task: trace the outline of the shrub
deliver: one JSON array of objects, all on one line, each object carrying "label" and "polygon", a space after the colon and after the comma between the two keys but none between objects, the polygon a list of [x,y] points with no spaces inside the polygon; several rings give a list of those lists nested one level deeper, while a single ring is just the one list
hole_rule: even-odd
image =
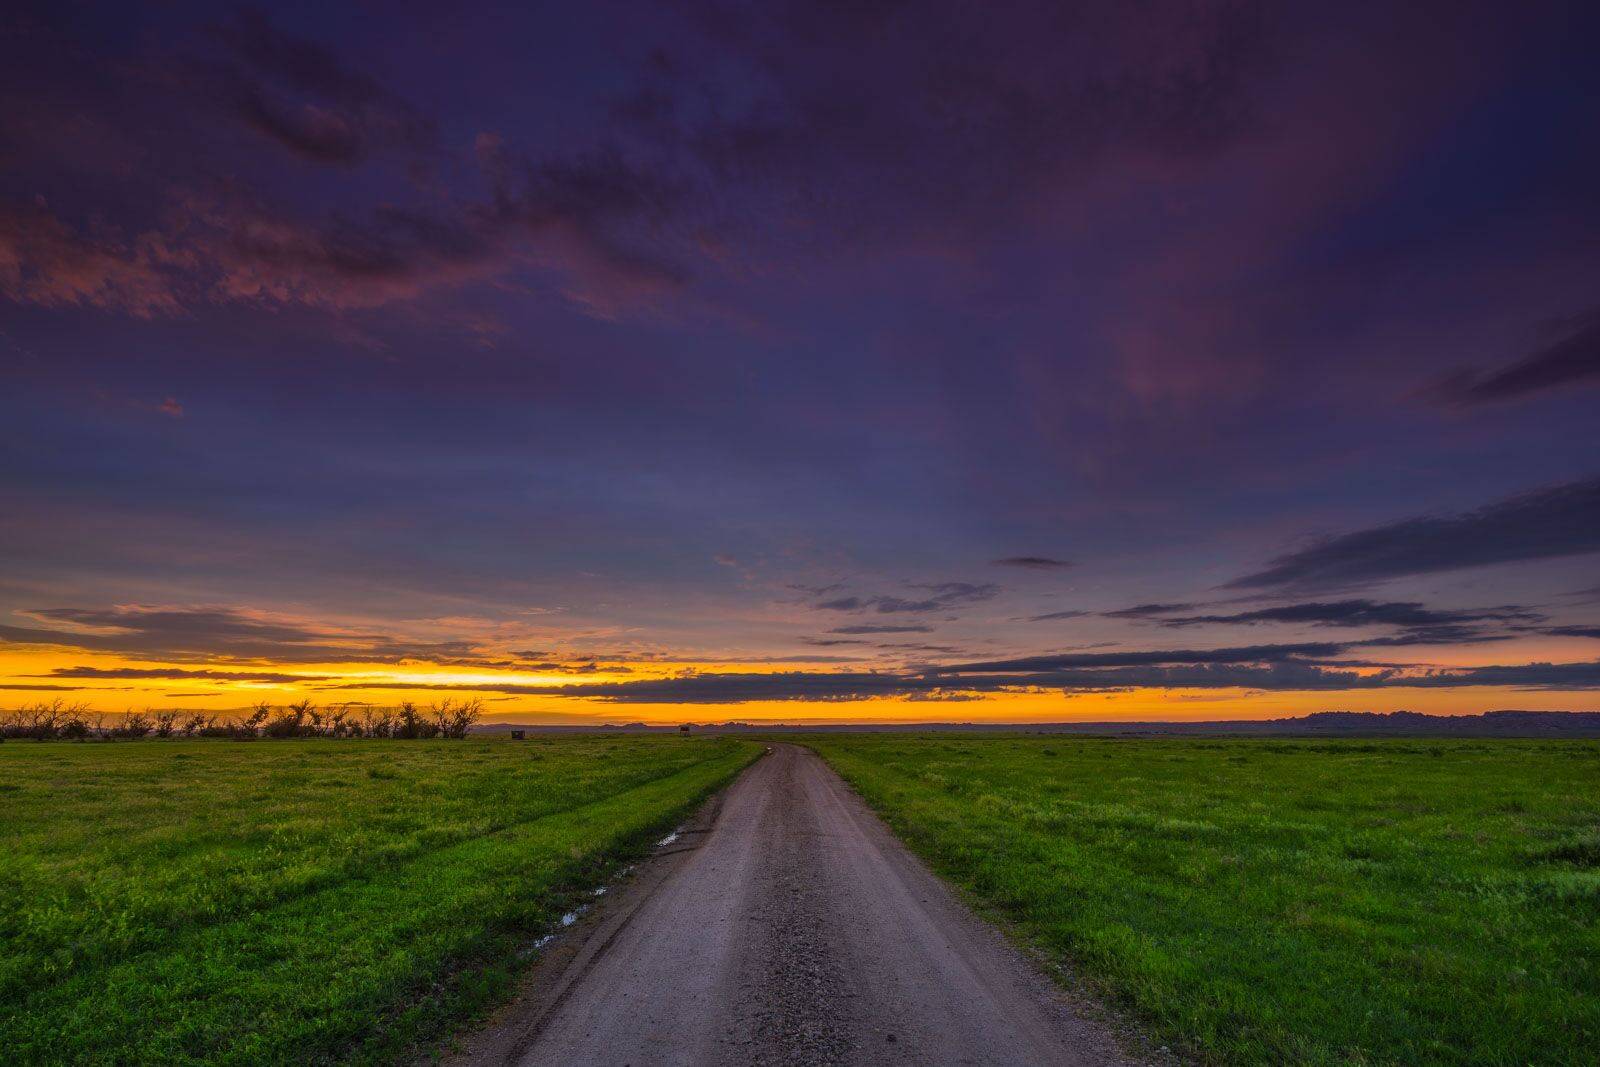
[{"label": "shrub", "polygon": [[350,704],[333,705],[323,710],[307,698],[279,708],[261,701],[246,716],[233,718],[174,710],[126,712],[107,726],[105,713],[94,712],[83,704],[68,704],[59,699],[0,711],[0,739],[64,740],[69,739],[211,738],[233,739],[326,737],[331,738],[464,739],[483,715],[483,700],[446,698],[422,708],[408,701],[395,708],[362,707],[359,712]]},{"label": "shrub", "polygon": [[395,721],[394,714],[390,709],[384,708],[376,709],[369,707],[363,710],[362,721],[366,736],[373,738],[388,738],[393,736]]},{"label": "shrub", "polygon": [[76,740],[86,740],[91,734],[91,728],[86,709],[81,704],[70,708],[58,723],[58,736],[63,739]]},{"label": "shrub", "polygon": [[263,701],[255,706],[250,716],[236,724],[236,733],[241,737],[255,737],[272,712],[271,706]]},{"label": "shrub", "polygon": [[86,706],[81,704],[69,705],[58,698],[51,701],[27,705],[7,713],[0,721],[0,736],[23,739],[48,740],[61,738],[80,739],[87,737],[90,731],[89,712]]},{"label": "shrub", "polygon": [[263,736],[271,738],[286,738],[310,736],[316,735],[321,717],[320,712],[308,698],[279,709],[277,716],[270,720],[261,731]]},{"label": "shrub", "polygon": [[397,738],[416,739],[436,736],[438,731],[436,725],[428,720],[413,702],[402,702],[398,710],[397,722],[392,735]]},{"label": "shrub", "polygon": [[155,727],[151,718],[147,713],[130,711],[125,713],[120,724],[107,731],[108,736],[138,739],[148,736]]},{"label": "shrub", "polygon": [[348,729],[346,721],[352,712],[348,705],[339,705],[329,708],[324,718],[324,728],[327,735],[331,737],[341,737],[346,736]]},{"label": "shrub", "polygon": [[463,700],[459,702],[447,698],[441,702],[431,705],[430,709],[439,732],[444,737],[454,739],[465,738],[473,725],[481,718],[483,702],[479,699]]}]

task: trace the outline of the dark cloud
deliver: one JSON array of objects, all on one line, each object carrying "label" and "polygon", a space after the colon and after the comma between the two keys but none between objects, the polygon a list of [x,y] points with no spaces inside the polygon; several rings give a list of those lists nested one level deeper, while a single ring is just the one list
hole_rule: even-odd
[{"label": "dark cloud", "polygon": [[888,698],[942,698],[949,694],[981,694],[1058,689],[1070,692],[1099,692],[1141,688],[1172,688],[1321,691],[1415,687],[1499,686],[1535,689],[1600,689],[1600,662],[1485,667],[1412,673],[1389,669],[1368,673],[1291,659],[1279,662],[1183,661],[1203,653],[1155,652],[1145,654],[1153,663],[1032,669],[1023,664],[1061,661],[1060,656],[1004,662],[1008,673],[949,676],[967,667],[920,672],[805,672],[687,674],[663,679],[552,686],[504,685],[429,687],[588,699],[627,704],[719,704],[761,701],[841,702]]},{"label": "dark cloud", "polygon": [[[521,267],[553,272],[559,294],[589,313],[603,316],[686,283],[685,257],[707,233],[707,223],[691,224],[681,186],[666,163],[625,153],[600,136],[598,143],[565,151],[521,151],[496,135],[483,135],[469,156],[442,155],[434,145],[434,122],[388,89],[349,68],[328,46],[280,30],[260,13],[250,13],[210,39],[221,55],[192,61],[155,83],[178,98],[153,96],[155,86],[117,69],[127,93],[164,117],[155,125],[177,124],[163,113],[180,106],[186,122],[200,118],[188,105],[222,106],[247,126],[303,159],[351,168],[393,147],[387,180],[403,195],[378,195],[358,182],[386,180],[352,174],[328,180],[308,199],[281,185],[272,191],[249,167],[223,171],[211,158],[213,131],[199,128],[162,169],[178,169],[182,178],[133,185],[118,197],[120,225],[105,224],[102,211],[67,200],[0,201],[0,294],[13,301],[50,307],[83,306],[147,317],[190,313],[212,304],[237,302],[348,311],[413,300],[433,291],[497,279]],[[453,188],[425,177],[435,168],[452,172]]]},{"label": "dark cloud", "polygon": [[1170,615],[1180,606],[1146,605],[1140,615],[1169,628],[1215,625],[1295,624],[1345,628],[1384,626],[1399,628],[1400,634],[1366,641],[1361,644],[1391,645],[1473,643],[1508,639],[1516,635],[1487,627],[1483,624],[1513,624],[1524,630],[1525,624],[1543,620],[1540,614],[1515,606],[1478,610],[1431,609],[1418,602],[1388,602],[1361,599],[1289,604],[1231,613]]},{"label": "dark cloud", "polygon": [[1096,668],[1180,664],[1279,663],[1298,660],[1323,659],[1339,655],[1347,646],[1341,643],[1303,643],[1257,645],[1205,650],[1122,651],[1041,655],[952,665],[934,668],[935,674],[1035,672],[1077,668]]},{"label": "dark cloud", "polygon": [[933,631],[933,627],[925,625],[886,625],[863,624],[833,628],[827,632],[834,634],[859,635],[866,634],[919,633],[928,633]]},{"label": "dark cloud", "polygon": [[307,217],[279,208],[237,184],[212,192],[187,191],[170,206],[167,224],[141,238],[156,251],[142,261],[102,248],[101,255],[160,289],[165,303],[142,302],[152,310],[170,311],[201,298],[347,310],[375,307],[420,296],[433,290],[493,279],[523,264],[547,268],[565,276],[564,295],[588,309],[603,313],[685,283],[688,272],[651,243],[646,235],[666,218],[669,192],[659,177],[609,152],[569,160],[531,161],[500,150],[486,199],[444,204],[376,205],[361,215]]},{"label": "dark cloud", "polygon": [[1407,676],[1390,684],[1442,688],[1466,686],[1498,686],[1542,690],[1579,690],[1600,689],[1600,660],[1570,663],[1534,663],[1522,665],[1493,665],[1455,670],[1430,672],[1421,676]]},{"label": "dark cloud", "polygon": [[1146,603],[1127,608],[1103,613],[1106,617],[1115,618],[1143,619],[1178,612],[1192,611],[1201,606],[1193,603]]},{"label": "dark cloud", "polygon": [[789,583],[786,587],[792,590],[804,593],[810,596],[825,596],[830,593],[835,592],[845,587],[846,582],[840,581],[822,585],[817,585],[802,583]]},{"label": "dark cloud", "polygon": [[185,637],[205,635],[227,640],[238,638],[254,638],[293,643],[314,641],[317,634],[302,625],[279,621],[231,608],[180,608],[121,606],[103,609],[61,607],[31,609],[24,614],[39,620],[80,626],[99,631],[107,630],[124,633],[162,633]]},{"label": "dark cloud", "polygon": [[283,684],[294,684],[327,680],[327,676],[264,672],[169,668],[99,668],[78,666],[54,669],[47,675],[38,677],[88,679],[153,679],[170,680],[203,679],[207,680]]},{"label": "dark cloud", "polygon": [[1228,588],[1265,588],[1279,586],[1328,587],[1359,585],[1391,578],[1497,564],[1600,552],[1600,478],[1532,492],[1456,516],[1416,518],[1326,539],[1310,547],[1275,558],[1267,569],[1228,582]]},{"label": "dark cloud", "polygon": [[239,189],[212,195],[184,192],[169,204],[168,221],[128,239],[119,232],[78,233],[45,208],[0,208],[0,293],[13,301],[48,306],[78,305],[144,317],[179,314],[205,302],[246,302],[345,310],[378,306],[441,286],[487,276],[505,267],[507,251],[503,236],[477,220],[392,207],[377,208],[364,220],[311,221],[279,211]]},{"label": "dark cloud", "polygon": [[503,667],[507,669],[540,673],[582,674],[605,673],[634,673],[632,668],[618,664],[604,664],[593,661],[562,662],[546,660],[535,662],[516,662],[503,664],[496,664],[482,661],[467,660],[458,664],[463,666],[490,667]]},{"label": "dark cloud", "polygon": [[1405,630],[1393,635],[1371,638],[1353,643],[1353,646],[1378,647],[1397,647],[1421,645],[1478,644],[1512,640],[1528,632],[1527,627],[1516,627],[1511,631],[1498,631],[1474,625],[1451,625],[1447,624]]},{"label": "dark cloud", "polygon": [[245,124],[307,161],[352,166],[380,148],[396,144],[421,149],[432,144],[433,122],[372,80],[348,69],[328,48],[280,30],[258,12],[247,12],[218,36],[241,62],[230,66],[215,65],[211,71],[218,94]]},{"label": "dark cloud", "polygon": [[14,302],[49,307],[83,306],[105,311],[118,311],[142,318],[176,313],[182,309],[163,264],[168,257],[165,246],[149,237],[129,238],[114,228],[87,234],[76,232],[58,218],[41,202],[23,207],[0,204],[0,294]]},{"label": "dark cloud", "polygon": [[803,643],[814,646],[821,647],[859,645],[869,644],[866,640],[858,638],[826,638],[802,637],[798,639]]},{"label": "dark cloud", "polygon": [[215,299],[302,305],[343,310],[372,307],[420,295],[429,289],[487,277],[504,268],[507,251],[502,234],[470,216],[391,206],[376,207],[366,218],[302,219],[284,213],[248,195],[232,191],[225,197],[190,196],[181,207],[191,231],[187,247],[197,257],[185,280],[202,277],[205,291]]},{"label": "dark cloud", "polygon": [[941,583],[906,583],[909,587],[928,591],[932,595],[916,598],[887,595],[869,597],[849,596],[816,602],[811,606],[824,610],[852,612],[871,610],[881,613],[922,613],[953,608],[959,606],[992,599],[1000,593],[1000,586],[986,583],[945,582]]},{"label": "dark cloud", "polygon": [[976,679],[985,687],[1012,685],[1034,690],[1051,689],[1085,692],[1145,688],[1239,688],[1249,690],[1303,691],[1378,688],[1394,676],[1392,670],[1363,675],[1353,670],[1291,661],[1278,663],[1198,663],[1167,666],[1137,666],[1078,670],[1066,669]]},{"label": "dark cloud", "polygon": [[537,261],[550,262],[576,280],[565,292],[579,303],[604,314],[616,306],[680,288],[691,279],[682,240],[673,235],[674,228],[684,226],[696,211],[689,190],[662,165],[638,162],[613,149],[595,150],[568,158],[531,160],[497,149],[490,153],[489,171],[493,186],[489,204],[472,211],[476,221],[498,235],[529,243],[527,255]]},{"label": "dark cloud", "polygon": [[[1175,615],[1157,618],[1162,626],[1177,627],[1210,624],[1302,623],[1321,626],[1350,627],[1381,625],[1415,628],[1462,622],[1521,620],[1538,619],[1539,615],[1515,606],[1478,611],[1429,609],[1419,602],[1389,602],[1366,599],[1346,599],[1337,601],[1296,603],[1227,614]],[[1160,614],[1181,608],[1169,606]]]},{"label": "dark cloud", "polygon": [[859,663],[870,657],[845,655],[809,654],[798,655],[785,653],[774,655],[739,657],[728,657],[718,662],[730,664],[784,664],[803,663],[828,664]]},{"label": "dark cloud", "polygon": [[[499,670],[571,675],[630,674],[634,669],[592,653],[575,653],[565,660],[540,651],[534,654],[487,650],[467,640],[427,641],[228,607],[176,607],[122,606],[101,609],[67,608],[33,609],[22,614],[57,626],[50,628],[0,626],[0,643],[120,654],[185,663],[212,661],[267,660],[283,664],[330,662],[395,665],[419,662],[484,671]],[[329,679],[322,675],[169,666],[103,668],[80,666],[54,670],[50,677],[179,679],[183,678],[290,683]],[[366,682],[357,687],[386,687],[380,682]],[[821,657],[817,662],[835,662],[834,657]],[[642,657],[619,654],[617,659]]]},{"label": "dark cloud", "polygon": [[430,209],[378,207],[363,219],[308,222],[288,218],[237,196],[223,203],[196,205],[193,216],[211,227],[216,240],[196,243],[219,275],[214,290],[227,297],[342,308],[378,306],[440,287],[493,278],[524,262],[566,275],[565,295],[583,307],[603,314],[686,283],[689,272],[649,237],[667,220],[674,194],[661,176],[608,151],[566,160],[530,161],[508,153],[492,167],[492,188],[486,201]]},{"label": "dark cloud", "polygon": [[1600,626],[1559,626],[1544,629],[1540,632],[1548,635],[1557,636],[1595,638],[1600,640]]},{"label": "dark cloud", "polygon": [[994,565],[1019,568],[1045,570],[1062,569],[1074,566],[1073,562],[1046,557],[1032,556],[1017,556],[997,559],[993,561]]},{"label": "dark cloud", "polygon": [[722,181],[757,180],[779,187],[796,206],[827,205],[830,215],[819,224],[874,235],[963,228],[980,216],[1027,217],[1109,161],[1128,157],[1179,160],[1205,159],[1252,126],[1259,78],[1269,70],[1274,7],[1249,1],[1191,10],[1148,10],[1131,19],[1119,5],[1014,4],[992,11],[941,0],[928,4],[821,5],[793,2],[753,9],[711,1],[691,7],[708,40],[754,67],[765,90],[742,108],[724,109],[686,133],[695,152]]},{"label": "dark cloud", "polygon": [[1028,621],[1034,622],[1064,620],[1078,618],[1091,614],[1090,612],[1079,610],[1064,610],[1028,617]]},{"label": "dark cloud", "polygon": [[463,663],[481,661],[473,644],[463,641],[421,642],[223,607],[185,608],[137,606],[121,606],[109,609],[55,608],[32,609],[22,614],[44,622],[70,625],[81,629],[39,628],[0,625],[0,643],[114,652],[189,661],[217,658],[258,658],[284,662],[316,662],[321,661],[397,663],[410,658]]},{"label": "dark cloud", "polygon": [[1321,653],[1338,648],[1330,645],[1296,645],[1227,650],[1205,653],[1182,651],[1123,654],[1113,657],[1091,656],[1042,657],[903,672],[851,672],[693,673],[662,679],[550,686],[514,684],[455,687],[469,690],[593,699],[616,703],[736,703],[765,700],[800,701],[850,701],[880,698],[1053,689],[1096,691],[1142,686],[1219,688],[1334,689],[1382,685],[1382,675],[1363,677],[1352,671],[1331,669],[1292,659],[1297,650]]},{"label": "dark cloud", "polygon": [[1600,312],[1589,316],[1579,328],[1557,341],[1504,368],[1485,375],[1463,374],[1448,380],[1441,389],[1441,395],[1449,402],[1466,405],[1477,405],[1514,399],[1533,393],[1573,386],[1590,385],[1600,382]]},{"label": "dark cloud", "polygon": [[[691,674],[659,679],[550,686],[517,684],[451,685],[404,684],[384,688],[486,692],[526,695],[590,698],[612,703],[715,704],[762,700],[841,701],[857,700],[942,689],[897,675],[866,672],[786,672]],[[344,685],[323,688],[352,688]]]}]

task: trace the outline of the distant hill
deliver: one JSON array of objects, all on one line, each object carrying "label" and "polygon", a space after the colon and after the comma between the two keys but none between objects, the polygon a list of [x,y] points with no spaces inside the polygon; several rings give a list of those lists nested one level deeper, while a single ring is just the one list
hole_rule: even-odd
[{"label": "distant hill", "polygon": [[[1132,722],[994,723],[819,724],[805,725],[732,722],[689,725],[695,733],[755,734],[865,732],[968,733],[1007,732],[1132,736],[1234,736],[1600,738],[1600,711],[1578,712],[1499,710],[1476,715],[1447,716],[1401,711],[1386,713],[1342,711],[1319,712],[1300,717],[1265,720],[1234,720],[1195,722]],[[674,733],[679,725],[657,726],[636,722],[627,724],[571,725],[488,723],[474,728],[479,734],[503,734],[517,728],[532,733]]]},{"label": "distant hill", "polygon": [[1571,712],[1500,710],[1470,716],[1436,716],[1406,711],[1388,713],[1352,712],[1320,712],[1296,719],[1273,720],[1260,725],[1267,727],[1263,732],[1286,732],[1309,735],[1361,735],[1521,737],[1600,737],[1600,712]]}]

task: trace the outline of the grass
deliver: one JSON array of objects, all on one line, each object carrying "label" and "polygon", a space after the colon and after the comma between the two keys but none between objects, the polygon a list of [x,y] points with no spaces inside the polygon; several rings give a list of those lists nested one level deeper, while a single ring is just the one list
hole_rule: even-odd
[{"label": "grass", "polygon": [[1156,1036],[1204,1062],[1239,1064],[1595,1064],[1600,1046],[1600,744],[1585,742],[1312,742],[853,735],[807,739],[938,871],[1012,922],[1018,933],[1132,1011]]},{"label": "grass", "polygon": [[583,892],[735,774],[761,750],[748,742],[710,739],[567,737],[516,742],[151,741],[100,745],[5,743],[0,748],[0,1062],[11,1064],[294,1064],[395,1061],[443,1038],[455,1026],[508,995],[535,939]]}]

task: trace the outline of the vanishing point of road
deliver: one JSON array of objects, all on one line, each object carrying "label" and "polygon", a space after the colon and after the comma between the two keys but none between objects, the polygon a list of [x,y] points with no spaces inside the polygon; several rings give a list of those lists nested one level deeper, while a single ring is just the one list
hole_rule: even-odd
[{"label": "vanishing point of road", "polygon": [[713,1065],[1076,1065],[1129,1063],[1106,1026],[1082,1014],[995,930],[972,915],[897,839],[818,756],[800,747],[776,744],[636,877],[612,893],[572,943],[539,965],[531,991],[473,1043],[466,1061],[537,1067],[706,1067]]}]

